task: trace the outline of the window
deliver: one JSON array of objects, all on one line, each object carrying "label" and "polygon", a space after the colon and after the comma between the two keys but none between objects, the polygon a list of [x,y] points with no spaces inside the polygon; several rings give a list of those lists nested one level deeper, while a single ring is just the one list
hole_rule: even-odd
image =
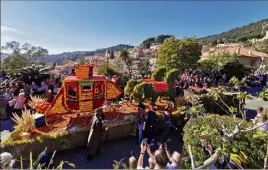
[{"label": "window", "polygon": [[95,97],[98,98],[103,97],[104,93],[103,85],[96,85],[95,88]]},{"label": "window", "polygon": [[92,86],[90,85],[83,85],[82,88],[83,91],[88,91],[92,90]]},{"label": "window", "polygon": [[251,64],[249,65],[254,66],[256,62],[256,60],[252,59],[251,62]]},{"label": "window", "polygon": [[77,98],[77,89],[70,87],[69,86],[68,92],[68,96],[73,98]]}]

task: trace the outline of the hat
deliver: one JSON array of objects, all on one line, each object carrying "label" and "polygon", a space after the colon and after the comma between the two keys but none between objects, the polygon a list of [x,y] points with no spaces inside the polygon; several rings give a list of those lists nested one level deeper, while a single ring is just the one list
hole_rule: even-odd
[{"label": "hat", "polygon": [[99,112],[104,110],[102,109],[104,108],[100,107],[96,109],[96,114],[101,113]]},{"label": "hat", "polygon": [[145,109],[145,105],[141,102],[139,102],[138,107],[142,109]]}]

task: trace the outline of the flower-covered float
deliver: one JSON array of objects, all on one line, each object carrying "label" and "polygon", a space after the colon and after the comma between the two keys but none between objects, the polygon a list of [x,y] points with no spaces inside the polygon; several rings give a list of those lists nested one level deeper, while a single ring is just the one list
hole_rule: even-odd
[{"label": "flower-covered float", "polygon": [[[129,108],[126,103],[122,102],[112,103],[111,101],[119,98],[122,93],[122,91],[113,81],[109,80],[103,75],[93,75],[93,65],[75,65],[75,76],[69,76],[64,79],[62,87],[59,90],[53,101],[50,103],[39,97],[33,97],[29,104],[36,113],[31,113],[28,109],[23,113],[21,117],[14,115],[14,120],[16,124],[16,131],[12,133],[7,141],[1,141],[1,145],[6,149],[18,144],[33,143],[42,141],[42,144],[47,139],[51,140],[56,134],[60,136],[64,134],[68,135],[71,133],[76,134],[83,133],[74,138],[81,138],[80,145],[86,144],[85,140],[91,126],[91,119],[96,108],[103,107],[105,116],[108,123],[110,135],[105,136],[110,140],[123,137],[131,134],[133,130],[135,119],[134,113],[136,112],[136,108],[133,107]],[[73,138],[68,140],[68,142],[74,142]],[[58,146],[62,147],[64,145],[60,144]],[[75,145],[78,144],[80,142],[75,142]],[[35,151],[38,147],[34,147]],[[119,131],[121,133],[114,133]],[[43,145],[49,145],[48,143]],[[62,149],[56,148],[58,150]]]}]

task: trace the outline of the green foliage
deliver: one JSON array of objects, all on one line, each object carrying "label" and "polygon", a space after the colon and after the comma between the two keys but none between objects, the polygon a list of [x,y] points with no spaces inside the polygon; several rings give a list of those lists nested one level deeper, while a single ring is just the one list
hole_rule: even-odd
[{"label": "green foliage", "polygon": [[210,59],[205,59],[200,61],[199,61],[198,65],[198,69],[200,69],[202,71],[209,71],[218,67],[218,64],[216,60]]},{"label": "green foliage", "polygon": [[144,100],[143,99],[144,93],[144,87],[146,83],[142,82],[143,83],[138,84],[134,87],[133,94],[134,99],[140,101]]},{"label": "green foliage", "polygon": [[[118,75],[119,74],[116,69],[116,66],[110,63],[108,65],[108,76]],[[106,64],[102,64],[97,70],[97,74],[102,75],[107,75],[107,64],[105,63]]]},{"label": "green foliage", "polygon": [[133,93],[134,87],[136,86],[137,82],[136,80],[130,79],[127,83],[124,89],[124,93],[129,95]]},{"label": "green foliage", "polygon": [[216,69],[220,70],[224,73],[227,74],[232,77],[235,76],[239,78],[240,80],[245,75],[249,73],[250,70],[249,69],[245,67],[239,62],[238,57],[236,54],[231,54],[227,52],[223,52],[216,55],[214,55],[208,56],[208,58],[199,62],[199,69],[203,70],[207,70]]},{"label": "green foliage", "polygon": [[[265,156],[266,148],[266,140],[265,136],[268,132],[260,132],[256,131],[250,132],[242,132],[238,134],[236,138],[231,141],[223,142],[222,137],[222,129],[221,125],[224,124],[229,131],[234,130],[235,124],[233,118],[228,116],[210,115],[206,116],[199,117],[195,119],[191,119],[186,125],[184,129],[184,138],[185,146],[191,145],[193,154],[195,158],[196,165],[199,165],[209,157],[202,152],[201,144],[201,140],[207,144],[211,144],[219,149],[224,153],[230,153],[237,154],[243,151],[247,157],[249,161],[245,168],[259,169],[259,168],[263,167],[263,161]],[[252,127],[254,125],[250,122],[244,122],[242,128]],[[237,123],[242,120],[237,119]],[[262,134],[258,136],[259,132]]]},{"label": "green foliage", "polygon": [[36,63],[37,59],[40,57],[48,54],[48,51],[45,49],[41,47],[36,47],[31,45],[27,43],[21,46],[20,43],[14,41],[6,43],[4,46],[1,47],[3,51],[4,50],[11,50],[12,52],[12,54],[7,57],[4,61],[3,63],[4,69],[15,70],[19,70],[23,68],[24,67],[29,66],[34,63]]},{"label": "green foliage", "polygon": [[239,37],[237,40],[237,42],[246,42],[248,40],[253,39],[257,38],[255,39],[260,39],[264,37],[266,35],[259,33],[251,33],[253,34],[249,34]]},{"label": "green foliage", "polygon": [[191,107],[183,106],[179,107],[177,111],[182,114],[193,117],[195,117],[203,115],[205,112],[204,106],[202,104],[198,104],[196,105],[195,105]]},{"label": "green foliage", "polygon": [[268,88],[264,88],[262,92],[257,96],[265,101],[268,101]]},{"label": "green foliage", "polygon": [[237,60],[238,59],[236,54],[231,54],[227,52],[224,52],[220,53],[216,54],[218,55],[213,55],[209,56],[207,60],[211,60],[208,62],[213,63],[214,69],[223,69],[223,68],[227,63],[231,63]]},{"label": "green foliage", "polygon": [[259,51],[266,53],[268,53],[268,39],[266,39],[261,42],[257,42],[257,44],[255,46],[256,50]]},{"label": "green foliage", "polygon": [[166,74],[164,78],[164,80],[168,85],[169,86],[171,87],[173,84],[174,86],[174,84],[179,78],[179,70],[177,69],[171,69],[173,70],[169,70]]},{"label": "green foliage", "polygon": [[[229,42],[233,41],[236,42],[237,40],[245,35],[258,34],[260,34],[262,31],[262,24],[267,23],[268,21],[268,19],[266,19],[253,23],[241,27],[235,28],[233,29],[219,34],[213,35],[212,35],[198,39],[201,43],[206,44],[211,44],[216,40],[220,40],[224,38],[225,38],[225,41]],[[267,26],[266,29],[267,31]]]},{"label": "green foliage", "polygon": [[160,44],[161,44],[167,39],[171,37],[171,35],[157,35],[159,36],[149,38],[145,40],[141,43],[141,47],[142,46],[145,48],[151,48],[149,47],[155,43]]},{"label": "green foliage", "polygon": [[21,68],[16,70],[17,69],[8,69],[6,70],[8,73],[7,77],[8,81],[6,82],[13,82],[14,80],[29,84],[33,81],[34,81],[39,84],[42,81],[48,78],[49,78],[48,67],[47,69],[44,65],[38,64],[31,64],[31,65],[24,67]]},{"label": "green foliage", "polygon": [[138,63],[138,67],[140,71],[140,74],[144,77],[146,75],[150,75],[151,73],[150,68],[150,64],[149,60],[145,60],[147,61],[143,61]]},{"label": "green foliage", "polygon": [[133,59],[130,57],[128,49],[125,48],[120,51],[120,55],[119,56],[126,65],[128,69],[129,75],[130,77],[131,75],[131,67],[133,63]]},{"label": "green foliage", "polygon": [[223,68],[222,71],[223,72],[226,74],[230,75],[231,77],[234,76],[240,79],[242,78],[250,72],[250,69],[245,67],[237,60],[236,61],[227,63]]},{"label": "green foliage", "polygon": [[154,79],[156,81],[163,81],[166,74],[166,67],[164,66],[160,66],[156,68],[152,74],[152,79]]},{"label": "green foliage", "polygon": [[156,102],[156,101],[158,97],[157,93],[155,92],[151,83],[147,83],[143,82],[139,84],[134,87],[133,93],[134,99],[139,101],[150,100],[152,102]]},{"label": "green foliage", "polygon": [[163,43],[161,47],[159,48],[157,58],[157,62],[159,66],[166,66],[168,71],[169,69],[175,68],[179,69],[181,71],[185,70],[197,65],[198,60],[200,59],[202,46],[193,38],[177,39],[175,37],[171,37],[167,42]]},{"label": "green foliage", "polygon": [[[42,156],[46,154],[47,148],[39,154],[36,160],[33,160],[32,156],[32,152],[30,152],[30,160],[29,158],[30,166],[27,168],[30,169],[44,169],[44,164],[40,164],[40,159],[41,161]],[[50,160],[48,167],[50,167],[50,169],[63,169],[63,165],[66,164],[73,168],[75,168],[75,164],[72,163],[67,161],[61,161],[59,165],[55,167],[51,168],[50,166],[52,165],[56,152],[55,150]],[[20,160],[20,168],[23,169],[24,169],[23,166],[23,159],[21,155]]]},{"label": "green foliage", "polygon": [[179,70],[175,69],[170,69],[172,70],[169,70],[166,74],[164,78],[164,80],[168,85],[169,88],[167,94],[165,94],[171,98],[174,98],[175,97],[176,89],[172,87],[179,78]]}]

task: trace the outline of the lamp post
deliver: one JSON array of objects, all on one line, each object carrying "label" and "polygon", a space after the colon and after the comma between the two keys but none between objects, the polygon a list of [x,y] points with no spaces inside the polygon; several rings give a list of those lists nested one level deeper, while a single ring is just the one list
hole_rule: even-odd
[{"label": "lamp post", "polygon": [[106,76],[108,76],[108,66],[109,62],[110,52],[111,51],[107,50],[105,55],[106,55],[107,62],[106,65],[107,63],[106,70]]}]

